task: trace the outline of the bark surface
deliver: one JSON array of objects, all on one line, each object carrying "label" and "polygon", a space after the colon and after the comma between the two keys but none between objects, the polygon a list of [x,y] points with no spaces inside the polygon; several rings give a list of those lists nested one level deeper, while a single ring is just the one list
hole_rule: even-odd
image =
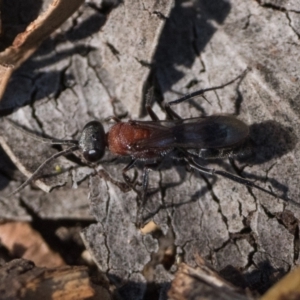
[{"label": "bark surface", "polygon": [[[299,103],[300,53],[299,49],[300,25],[299,20],[300,6],[298,1],[204,1],[132,1],[123,1],[109,12],[97,8],[98,3],[83,7],[43,44],[36,54],[21,66],[13,75],[0,106],[3,113],[15,108],[14,113],[8,116],[23,126],[44,136],[59,138],[77,138],[85,123],[93,119],[103,120],[112,115],[126,119],[144,119],[144,96],[149,86],[154,85],[156,101],[152,107],[161,119],[165,118],[161,101],[170,101],[193,91],[226,83],[242,73],[247,67],[251,68],[243,80],[218,91],[206,93],[207,102],[200,97],[174,107],[177,113],[184,118],[215,114],[234,114],[249,125],[254,154],[231,162],[225,159],[208,161],[206,167],[223,169],[255,181],[259,185],[279,195],[284,199],[279,199],[227,179],[188,171],[182,163],[166,159],[158,171],[150,172],[149,195],[144,211],[144,218],[155,223],[152,229],[143,232],[136,227],[137,196],[134,191],[127,191],[122,183],[122,170],[130,160],[115,158],[108,153],[97,166],[87,166],[74,156],[55,160],[44,172],[50,176],[40,181],[39,187],[50,193],[28,187],[10,199],[5,197],[23,181],[8,157],[28,176],[47,158],[58,150],[32,139],[1,119],[1,137],[2,153],[0,179],[1,188],[0,217],[6,219],[29,220],[31,210],[42,218],[92,220],[97,221],[82,232],[82,237],[97,265],[117,286],[120,297],[126,299],[166,299],[166,292],[177,268],[176,262],[180,260],[193,267],[197,266],[195,256],[199,255],[210,264],[227,280],[240,287],[263,293],[275,282],[299,263],[299,229],[300,207],[299,172],[300,149],[298,144],[300,107]],[[112,124],[104,123],[107,130]]]}]

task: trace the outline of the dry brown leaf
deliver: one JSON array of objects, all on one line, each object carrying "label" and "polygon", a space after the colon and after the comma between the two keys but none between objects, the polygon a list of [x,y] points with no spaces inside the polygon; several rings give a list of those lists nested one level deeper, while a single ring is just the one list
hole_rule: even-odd
[{"label": "dry brown leaf", "polygon": [[60,266],[65,265],[65,263],[60,255],[51,250],[44,240],[40,234],[31,227],[29,223],[21,222],[8,222],[0,225],[0,236],[1,244],[7,248],[12,256],[27,259],[33,261],[37,266],[42,267],[51,267],[51,268]]},{"label": "dry brown leaf", "polygon": [[293,300],[300,299],[300,268],[297,268],[288,274],[282,279],[274,286],[264,294],[261,300]]}]

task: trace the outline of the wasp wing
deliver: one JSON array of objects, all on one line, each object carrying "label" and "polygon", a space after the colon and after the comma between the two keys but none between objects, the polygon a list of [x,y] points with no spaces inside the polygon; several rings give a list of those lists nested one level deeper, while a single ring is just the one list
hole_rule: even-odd
[{"label": "wasp wing", "polygon": [[138,146],[142,148],[170,148],[179,147],[187,149],[201,149],[224,148],[228,148],[233,147],[239,144],[247,138],[249,134],[249,128],[245,123],[230,115],[213,115],[211,116],[178,120],[154,121],[136,122],[137,125],[147,129],[151,130],[151,134],[149,138],[139,141]]}]

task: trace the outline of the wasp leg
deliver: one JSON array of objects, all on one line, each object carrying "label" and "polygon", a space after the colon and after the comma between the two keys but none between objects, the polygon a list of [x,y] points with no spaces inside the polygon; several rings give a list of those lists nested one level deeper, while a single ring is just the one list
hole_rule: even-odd
[{"label": "wasp leg", "polygon": [[146,107],[147,112],[152,120],[155,121],[159,121],[159,118],[158,117],[152,109],[150,105],[147,104]]},{"label": "wasp leg", "polygon": [[141,225],[141,218],[140,218],[142,214],[141,210],[146,200],[146,196],[148,185],[148,178],[149,168],[146,166],[144,166],[143,171],[142,188],[142,192],[138,191],[136,188],[136,175],[134,179],[132,181],[126,173],[127,172],[134,167],[135,163],[136,163],[137,159],[133,159],[123,170],[122,173],[124,180],[129,187],[130,187],[137,193],[139,200],[137,204],[136,227],[140,227]]},{"label": "wasp leg", "polygon": [[135,166],[137,159],[132,159],[130,163],[122,170],[122,175],[124,180],[127,185],[135,191],[136,191],[135,187],[136,183],[135,185],[136,178],[137,176],[135,175],[133,179],[130,179],[128,175],[126,173]]},{"label": "wasp leg", "polygon": [[153,102],[153,97],[154,91],[153,87],[151,88],[150,88],[146,96],[146,109],[148,114],[153,121],[159,121],[159,119],[158,117],[152,109],[151,106],[152,100]]},{"label": "wasp leg", "polygon": [[140,199],[141,199],[140,204],[137,211],[137,216],[136,223],[138,227],[142,227],[143,224],[145,220],[143,220],[143,211],[144,213],[145,206],[147,199],[147,194],[149,182],[149,171],[154,169],[158,167],[160,163],[160,161],[156,162],[154,162],[150,164],[145,165],[143,169],[142,188],[141,196]]},{"label": "wasp leg", "polygon": [[182,118],[172,109],[171,108],[169,103],[171,103],[169,102],[167,103],[165,103],[164,107],[167,115],[169,119],[174,120],[181,120]]},{"label": "wasp leg", "polygon": [[130,187],[137,193],[139,200],[137,204],[136,226],[140,228],[143,224],[143,220],[142,218],[145,205],[147,198],[147,193],[149,181],[149,171],[154,168],[156,168],[159,164],[159,162],[155,162],[150,164],[145,165],[143,169],[142,186],[142,190],[138,190],[136,187],[137,183],[136,182],[136,175],[132,181],[126,173],[126,172],[133,168],[137,160],[135,159],[134,159],[123,169],[122,173],[124,180],[129,187]]},{"label": "wasp leg", "polygon": [[238,176],[222,170],[207,168],[202,166],[198,163],[195,160],[195,156],[189,153],[188,152],[185,158],[185,159],[190,167],[198,171],[203,174],[214,175],[219,175],[236,182],[247,186],[253,188],[255,188],[264,192],[276,198],[279,198],[285,201],[290,201],[274,193],[270,190],[268,190],[257,185],[254,182]]},{"label": "wasp leg", "polygon": [[155,88],[151,87],[146,95],[146,109],[148,114],[153,121],[159,121],[159,119],[158,117],[152,109],[151,106],[154,96],[153,97],[154,93],[154,89]]},{"label": "wasp leg", "polygon": [[142,227],[143,223],[143,214],[146,201],[147,197],[147,193],[149,181],[149,173],[150,169],[149,166],[144,166],[143,170],[142,187],[142,192],[140,198],[140,202],[137,209],[136,222],[136,224],[139,228]]}]

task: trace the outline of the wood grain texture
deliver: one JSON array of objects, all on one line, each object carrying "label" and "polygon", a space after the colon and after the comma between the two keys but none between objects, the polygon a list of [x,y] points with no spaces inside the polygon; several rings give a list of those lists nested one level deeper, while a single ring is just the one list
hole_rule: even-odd
[{"label": "wood grain texture", "polygon": [[20,259],[16,259],[0,267],[0,277],[1,299],[53,299],[57,300],[66,299],[97,299],[110,300],[112,298],[108,290],[108,286],[104,281],[96,286],[92,281],[89,275],[87,267],[72,267],[68,266],[57,268],[43,268],[35,267],[33,263],[29,261]]}]

